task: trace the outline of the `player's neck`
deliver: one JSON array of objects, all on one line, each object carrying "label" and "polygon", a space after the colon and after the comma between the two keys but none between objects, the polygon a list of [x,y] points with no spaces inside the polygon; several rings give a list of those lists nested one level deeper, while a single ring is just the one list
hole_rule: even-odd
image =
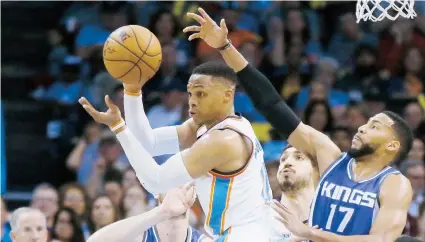
[{"label": "player's neck", "polygon": [[189,218],[186,217],[182,218],[176,218],[167,220],[157,224],[156,226],[160,240],[160,241],[164,242],[185,241],[185,240],[187,236],[188,226],[188,219]]},{"label": "player's neck", "polygon": [[226,119],[226,118],[230,116],[235,115],[234,107],[232,105],[232,107],[227,110],[227,111],[222,113],[222,114],[216,116],[216,118],[208,122],[205,122],[204,125],[205,125],[207,129],[209,129],[213,127],[217,124],[221,122]]},{"label": "player's neck", "polygon": [[309,215],[310,207],[311,202],[314,195],[314,188],[313,184],[310,184],[310,185],[300,190],[292,192],[287,192],[282,194],[281,200],[280,202],[285,205],[286,205],[293,211],[300,215],[300,219],[303,220],[307,219]]},{"label": "player's neck", "polygon": [[369,155],[357,158],[356,159],[351,168],[354,174],[354,180],[358,181],[370,178],[383,169],[389,164],[388,160],[392,160],[392,158],[385,154],[371,154],[373,155]]}]

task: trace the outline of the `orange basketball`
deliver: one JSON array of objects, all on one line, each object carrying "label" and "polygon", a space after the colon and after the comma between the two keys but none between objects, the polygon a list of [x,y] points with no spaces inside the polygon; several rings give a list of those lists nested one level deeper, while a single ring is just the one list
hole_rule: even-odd
[{"label": "orange basketball", "polygon": [[131,84],[146,83],[159,69],[162,59],[162,55],[161,46],[156,36],[149,30],[141,26],[135,25],[127,25],[119,28],[110,34],[104,45],[103,52],[103,58],[106,69],[113,77],[127,84]]}]

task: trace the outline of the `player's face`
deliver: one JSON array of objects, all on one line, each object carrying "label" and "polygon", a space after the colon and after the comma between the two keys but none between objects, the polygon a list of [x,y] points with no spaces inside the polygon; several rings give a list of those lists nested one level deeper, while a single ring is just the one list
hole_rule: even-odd
[{"label": "player's face", "polygon": [[313,167],[310,159],[305,155],[296,149],[292,147],[285,150],[282,155],[280,160],[280,164],[277,175],[277,179],[281,188],[283,192],[291,191],[295,191],[301,189],[309,185],[313,176]]},{"label": "player's face", "polygon": [[43,215],[38,212],[29,212],[20,216],[18,223],[18,227],[17,231],[11,233],[13,241],[20,242],[46,242],[48,236],[45,219]]},{"label": "player's face", "polygon": [[401,144],[397,140],[394,132],[391,126],[395,123],[386,114],[380,113],[371,118],[366,124],[361,126],[358,130],[357,134],[353,138],[351,147],[349,152],[351,156],[355,157],[360,157],[373,154],[376,152],[397,152]]},{"label": "player's face", "polygon": [[212,80],[212,76],[194,74],[190,78],[187,88],[188,93],[189,97],[189,114],[197,124],[206,124],[215,122],[217,118],[222,115],[225,109],[228,105],[233,99],[233,92],[231,88],[224,81],[216,80]]}]

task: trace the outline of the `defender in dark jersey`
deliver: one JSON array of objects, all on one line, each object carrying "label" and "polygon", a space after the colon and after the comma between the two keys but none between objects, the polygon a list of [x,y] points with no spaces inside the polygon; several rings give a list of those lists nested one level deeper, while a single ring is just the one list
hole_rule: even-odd
[{"label": "defender in dark jersey", "polygon": [[319,187],[312,205],[311,224],[319,226],[321,230],[315,229],[302,224],[298,217],[282,205],[276,203],[272,205],[280,214],[282,220],[290,231],[303,238],[316,241],[344,241],[348,242],[369,241],[394,241],[401,233],[406,223],[407,211],[412,198],[412,188],[407,178],[388,166],[392,161],[404,158],[412,146],[412,133],[404,120],[394,113],[386,111],[371,118],[368,123],[360,127],[353,139],[351,150],[348,154],[342,153],[336,145],[324,134],[303,123],[281,98],[267,78],[254,68],[250,66],[246,59],[240,54],[227,38],[228,31],[224,20],[221,20],[219,27],[202,9],[198,9],[202,16],[197,15],[196,20],[202,25],[186,27],[183,32],[195,32],[188,39],[202,38],[209,46],[218,49],[226,62],[237,74],[239,82],[251,98],[257,109],[261,112],[280,134],[285,136],[290,144],[317,162],[320,176]]},{"label": "defender in dark jersey", "polygon": [[119,242],[123,241],[130,242],[165,242],[169,241],[178,242],[210,242],[214,241],[195,229],[189,226],[188,217],[188,212],[195,200],[196,194],[192,184],[187,184],[183,187],[174,189],[168,192],[164,199],[159,198],[160,205],[150,211],[143,214],[124,219],[109,225],[99,230],[88,239],[88,242],[102,242],[106,241],[115,242]]}]

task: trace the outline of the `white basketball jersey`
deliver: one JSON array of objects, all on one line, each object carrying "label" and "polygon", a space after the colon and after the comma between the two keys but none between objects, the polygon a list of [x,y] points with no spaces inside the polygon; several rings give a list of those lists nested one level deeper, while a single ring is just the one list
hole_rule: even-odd
[{"label": "white basketball jersey", "polygon": [[238,115],[229,117],[208,130],[202,126],[198,131],[198,138],[210,131],[227,129],[232,130],[248,138],[253,143],[253,150],[250,158],[242,168],[229,174],[213,170],[206,175],[196,179],[196,189],[200,203],[206,216],[205,229],[208,233],[214,237],[220,236],[229,231],[232,226],[239,226],[264,220],[265,222],[268,208],[265,202],[272,199],[272,194],[264,162],[263,154],[263,150],[260,143],[256,137],[251,125],[248,120]]}]

